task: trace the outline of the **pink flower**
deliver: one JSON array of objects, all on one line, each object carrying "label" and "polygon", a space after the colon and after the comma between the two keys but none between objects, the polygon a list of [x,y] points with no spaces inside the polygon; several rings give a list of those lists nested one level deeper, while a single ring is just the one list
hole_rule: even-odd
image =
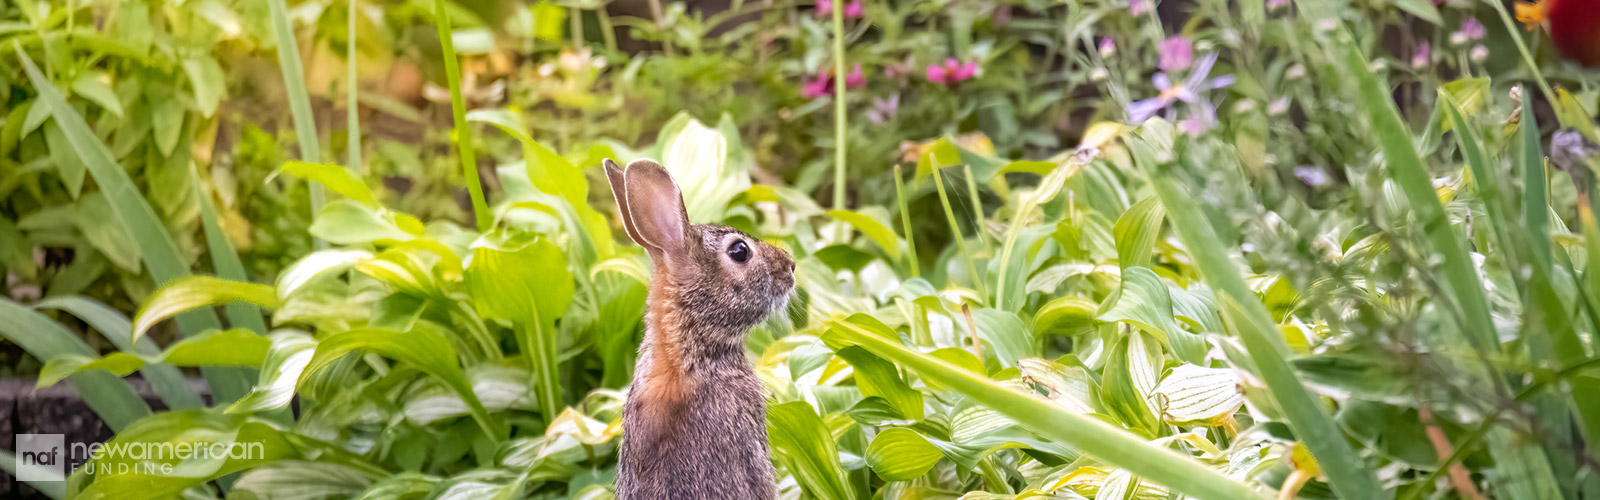
[{"label": "pink flower", "polygon": [[1115,53],[1116,45],[1113,39],[1109,37],[1105,37],[1100,40],[1097,47],[1099,52],[1102,57],[1109,57]]},{"label": "pink flower", "polygon": [[1128,11],[1131,15],[1138,16],[1143,14],[1151,10],[1150,0],[1131,0],[1128,7]]},{"label": "pink flower", "polygon": [[1266,8],[1271,11],[1276,11],[1283,8],[1288,6],[1290,0],[1266,0]]},{"label": "pink flower", "polygon": [[866,86],[866,80],[863,74],[861,65],[857,62],[854,66],[851,72],[846,75],[845,80],[846,87],[849,89],[857,89]]},{"label": "pink flower", "polygon": [[864,13],[864,8],[863,3],[859,0],[855,0],[846,5],[843,15],[845,18],[854,19],[863,17]]},{"label": "pink flower", "polygon": [[1178,35],[1158,43],[1158,66],[1162,71],[1171,72],[1187,67],[1191,64],[1193,55],[1192,44],[1188,39]]},{"label": "pink flower", "polygon": [[826,74],[819,74],[813,79],[809,79],[802,83],[801,96],[806,99],[812,99],[832,94],[831,93],[830,77],[829,79]]},{"label": "pink flower", "polygon": [[[833,95],[834,89],[833,73],[829,70],[824,70],[802,82],[801,96],[806,99],[813,99],[826,96]],[[847,89],[857,89],[865,86],[866,82],[861,65],[857,63],[845,78],[845,84]]]},{"label": "pink flower", "polygon": [[1413,55],[1410,62],[1411,66],[1418,69],[1428,66],[1431,62],[1431,45],[1424,41],[1417,49]]},{"label": "pink flower", "polygon": [[[864,14],[864,6],[861,0],[854,0],[844,6],[843,17],[847,19],[861,18]],[[834,0],[817,0],[816,6],[815,17],[820,18],[826,18],[832,15],[834,7]]]},{"label": "pink flower", "polygon": [[945,60],[944,65],[929,65],[926,70],[926,78],[933,83],[940,83],[953,86],[960,82],[977,76],[980,69],[976,61],[961,63],[953,58]]}]

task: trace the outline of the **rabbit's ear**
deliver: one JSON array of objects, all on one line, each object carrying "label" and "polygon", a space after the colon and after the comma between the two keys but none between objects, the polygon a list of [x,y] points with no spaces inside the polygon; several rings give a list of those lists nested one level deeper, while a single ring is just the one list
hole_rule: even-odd
[{"label": "rabbit's ear", "polygon": [[652,254],[662,253],[670,255],[680,253],[683,249],[689,224],[684,203],[679,189],[666,169],[656,162],[646,159],[631,161],[624,173],[624,192],[618,197],[626,203],[626,218],[631,229],[630,235],[636,242],[650,250]]},{"label": "rabbit's ear", "polygon": [[623,169],[610,159],[603,159],[603,166],[620,213],[625,231],[635,242],[643,245],[643,239],[640,235],[631,216],[627,202],[624,173]]}]

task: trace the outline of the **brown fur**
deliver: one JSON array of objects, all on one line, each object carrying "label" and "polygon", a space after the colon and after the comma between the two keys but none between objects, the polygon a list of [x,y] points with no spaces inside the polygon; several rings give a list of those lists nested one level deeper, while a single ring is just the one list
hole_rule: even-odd
[{"label": "brown fur", "polygon": [[[743,348],[744,332],[784,304],[793,286],[793,262],[787,253],[728,227],[688,224],[679,191],[663,167],[648,160],[635,161],[624,171],[608,160],[605,166],[629,236],[648,250],[655,268],[647,301],[646,332],[629,397],[624,406],[624,430],[616,488],[619,500],[676,499],[771,499],[776,495],[766,431],[764,395]],[[736,242],[743,242],[751,255],[746,262],[736,262],[728,252]]]}]

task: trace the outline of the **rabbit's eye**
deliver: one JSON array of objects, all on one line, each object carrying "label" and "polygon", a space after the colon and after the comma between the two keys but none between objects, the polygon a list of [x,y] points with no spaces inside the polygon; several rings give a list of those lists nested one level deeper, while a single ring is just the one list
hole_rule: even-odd
[{"label": "rabbit's eye", "polygon": [[735,263],[746,263],[750,258],[751,252],[747,244],[742,240],[736,240],[727,248],[727,254]]}]

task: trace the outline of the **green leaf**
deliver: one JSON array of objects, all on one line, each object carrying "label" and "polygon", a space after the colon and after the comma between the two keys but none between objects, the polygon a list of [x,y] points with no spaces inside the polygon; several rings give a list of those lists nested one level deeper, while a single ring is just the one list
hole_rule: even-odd
[{"label": "green leaf", "polygon": [[250,492],[262,500],[311,500],[352,496],[362,492],[382,475],[375,472],[339,464],[292,460],[283,460],[246,471],[234,484],[234,492]]},{"label": "green leaf", "polygon": [[862,396],[883,398],[893,408],[898,412],[901,418],[912,420],[921,420],[924,416],[923,395],[909,386],[900,376],[893,365],[862,349],[855,347],[848,347],[837,351],[837,355],[849,363],[854,369],[854,377]]},{"label": "green leaf", "polygon": [[[88,500],[154,500],[178,497],[183,491],[223,476],[283,459],[300,458],[302,453],[313,455],[343,455],[342,451],[278,430],[271,424],[241,416],[224,415],[214,410],[189,410],[161,413],[141,420],[118,434],[101,448],[131,450],[179,449],[205,447],[228,451],[216,454],[178,453],[104,453],[76,471],[69,482],[69,498]],[[89,476],[85,476],[86,470],[109,471]]]},{"label": "green leaf", "polygon": [[1019,370],[1023,381],[1031,384],[1038,388],[1046,397],[1069,410],[1081,414],[1095,413],[1093,393],[1096,392],[1095,383],[1085,368],[1081,366],[1068,366],[1058,362],[1036,358],[1021,359]]},{"label": "green leaf", "polygon": [[120,268],[132,273],[139,273],[141,269],[141,255],[140,248],[126,226],[120,224],[112,205],[102,191],[88,194],[79,199],[73,206],[71,213],[71,220],[88,242],[111,262]]},{"label": "green leaf", "polygon": [[124,352],[113,353],[98,359],[75,355],[59,356],[48,360],[40,373],[37,387],[48,387],[73,374],[89,370],[104,370],[119,376],[125,376],[149,364],[164,363],[181,367],[218,366],[258,366],[263,362],[270,344],[269,340],[248,329],[235,329],[223,331],[212,331],[185,338],[158,355],[141,355]]},{"label": "green leaf", "polygon": [[370,352],[408,363],[438,379],[452,389],[465,400],[480,428],[489,439],[496,441],[503,439],[504,427],[487,412],[469,384],[457,360],[456,350],[443,335],[431,329],[416,328],[408,332],[398,332],[368,329],[358,329],[332,335],[320,341],[311,360],[299,377],[298,387],[307,384],[311,375],[330,365],[341,356],[352,351]]},{"label": "green leaf", "polygon": [[829,210],[826,214],[844,223],[849,224],[870,238],[893,259],[899,259],[900,249],[899,238],[884,222],[863,213],[844,210]]},{"label": "green leaf", "polygon": [[776,460],[792,473],[801,487],[807,494],[823,500],[847,500],[855,498],[850,487],[846,483],[846,476],[840,465],[839,455],[832,434],[810,405],[803,401],[793,401],[770,406],[767,413],[768,431]]},{"label": "green leaf", "polygon": [[483,247],[475,248],[472,261],[466,272],[467,285],[479,313],[485,317],[512,320],[520,323],[517,333],[520,346],[538,381],[537,385],[542,397],[542,407],[548,416],[559,414],[561,397],[556,368],[559,363],[556,352],[555,323],[571,302],[575,288],[565,257],[553,243],[543,238],[514,251]]},{"label": "green leaf", "polygon": [[[64,296],[47,299],[35,305],[36,309],[54,309],[69,312],[98,331],[122,352],[144,356],[160,356],[161,350],[148,338],[133,342],[131,321],[119,311],[88,298],[76,296]],[[151,385],[168,409],[181,410],[202,408],[204,404],[201,398],[178,368],[168,365],[146,365],[138,371]]]},{"label": "green leaf", "polygon": [[1394,4],[1399,8],[1425,21],[1437,26],[1443,24],[1441,15],[1435,4],[1428,0],[1394,0]]},{"label": "green leaf", "polygon": [[1135,330],[1118,340],[1109,353],[1108,360],[1104,369],[1101,399],[1113,415],[1119,416],[1122,423],[1150,438],[1156,437],[1159,431],[1158,410],[1152,397],[1159,376],[1158,369],[1163,360],[1159,349],[1145,340],[1145,333]]},{"label": "green leaf", "polygon": [[1128,323],[1151,335],[1164,346],[1171,348],[1179,358],[1191,363],[1202,363],[1206,347],[1202,338],[1181,328],[1175,319],[1169,288],[1163,279],[1147,268],[1135,267],[1123,270],[1121,287],[1115,299],[1101,305],[1102,309],[1111,306],[1097,317],[1099,321]]},{"label": "green leaf", "polygon": [[661,164],[669,171],[681,190],[690,221],[700,223],[721,221],[727,206],[733,198],[751,187],[747,165],[734,159],[730,153],[739,138],[726,136],[721,130],[707,126],[686,112],[680,112],[662,128],[659,144]]},{"label": "green leaf", "polygon": [[1124,269],[1132,267],[1150,267],[1151,254],[1166,214],[1158,198],[1152,196],[1133,205],[1118,218],[1113,228],[1113,235],[1116,245],[1119,264]]},{"label": "green leaf", "polygon": [[1154,393],[1160,395],[1165,404],[1160,408],[1165,421],[1182,424],[1191,422],[1214,423],[1219,422],[1231,415],[1244,404],[1244,396],[1240,389],[1244,382],[1232,369],[1207,368],[1186,363],[1173,369],[1155,389]]},{"label": "green leaf", "polygon": [[382,240],[406,241],[416,237],[403,230],[393,221],[385,217],[374,209],[351,200],[340,199],[327,203],[318,214],[309,230],[314,236],[336,244],[349,245],[368,244]]},{"label": "green leaf", "polygon": [[873,438],[866,451],[864,458],[875,473],[886,481],[907,481],[925,475],[943,455],[939,448],[930,443],[928,439],[914,431],[906,428],[891,428],[883,431]]},{"label": "green leaf", "polygon": [[[80,195],[87,167],[79,154],[74,154],[74,147],[57,123],[53,122],[44,126],[43,132],[45,141],[48,148],[51,160],[56,166],[57,174],[67,188],[70,195],[75,198]],[[45,106],[35,106],[36,109],[49,109]]]},{"label": "green leaf", "polygon": [[337,193],[362,204],[375,209],[380,208],[371,191],[367,186],[362,178],[352,170],[339,165],[316,163],[311,163],[295,160],[290,160],[282,167],[282,171],[301,178],[316,182]]},{"label": "green leaf", "polygon": [[109,112],[119,117],[123,116],[123,108],[114,90],[102,80],[106,76],[102,73],[93,71],[86,71],[79,75],[71,84],[72,91],[77,95],[94,102]]},{"label": "green leaf", "polygon": [[279,302],[274,289],[266,285],[226,280],[205,276],[191,276],[174,280],[152,293],[146,300],[135,317],[133,335],[136,342],[149,328],[160,322],[183,312],[206,306],[215,306],[237,301],[251,303],[270,309],[278,307]]},{"label": "green leaf", "polygon": [[1037,337],[1058,333],[1070,333],[1078,329],[1090,326],[1094,324],[1099,305],[1089,300],[1075,297],[1060,297],[1041,306],[1035,312],[1031,329]]},{"label": "green leaf", "polygon": [[227,81],[223,70],[216,60],[208,54],[199,54],[182,61],[182,66],[189,80],[198,109],[203,117],[209,117],[214,115],[225,92]]},{"label": "green leaf", "polygon": [[309,334],[290,330],[285,330],[272,333],[266,337],[270,344],[263,360],[259,364],[261,368],[259,379],[250,392],[227,408],[227,413],[239,413],[260,412],[285,408],[293,399],[299,379],[313,356],[317,343]]},{"label": "green leaf", "polygon": [[[95,356],[95,352],[75,334],[38,312],[5,298],[0,298],[0,335],[37,358],[47,360],[62,356]],[[75,391],[113,431],[119,431],[152,412],[148,406],[125,381],[106,373],[83,373],[71,377],[70,382]]]},{"label": "green leaf", "polygon": [[1188,458],[1150,444],[1096,419],[1076,414],[1043,398],[1021,393],[940,360],[905,347],[862,326],[866,315],[858,314],[833,324],[826,336],[833,342],[858,345],[903,367],[917,371],[925,380],[932,380],[961,392],[974,401],[1007,416],[1044,437],[1069,445],[1114,466],[1126,468],[1136,474],[1190,496],[1207,500],[1231,500],[1262,497],[1249,487],[1224,476],[1219,472]]}]

